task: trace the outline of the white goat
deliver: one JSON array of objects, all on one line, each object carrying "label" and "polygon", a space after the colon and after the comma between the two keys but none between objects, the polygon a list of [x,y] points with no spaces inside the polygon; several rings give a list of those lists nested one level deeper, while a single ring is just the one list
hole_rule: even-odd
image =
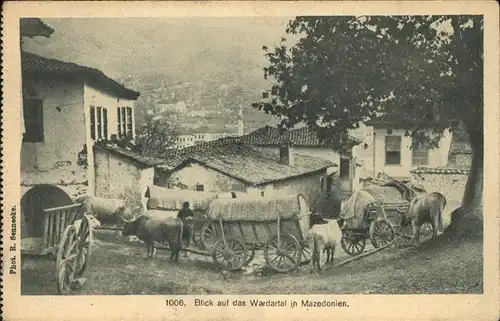
[{"label": "white goat", "polygon": [[337,221],[335,219],[329,220],[324,219],[329,222],[326,224],[318,224],[313,226],[308,232],[308,240],[313,247],[312,256],[312,270],[313,272],[316,265],[320,272],[323,259],[323,251],[327,251],[327,263],[333,263],[334,254],[336,249],[340,244],[342,237],[342,232]]}]

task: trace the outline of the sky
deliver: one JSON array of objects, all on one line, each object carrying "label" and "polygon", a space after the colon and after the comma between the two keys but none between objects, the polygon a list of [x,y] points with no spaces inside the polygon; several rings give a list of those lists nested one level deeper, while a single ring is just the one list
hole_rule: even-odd
[{"label": "sky", "polygon": [[278,43],[285,34],[286,23],[294,17],[222,17],[220,18],[83,18],[41,19],[55,30],[54,34],[48,39],[40,37],[25,40],[24,50],[52,58],[73,62],[102,70],[108,75],[113,77],[152,72],[169,72],[173,77],[177,73],[182,74],[186,68],[195,70],[237,68],[239,63],[246,67],[254,65],[255,73],[262,75],[262,68],[266,63],[261,46],[271,46]]}]

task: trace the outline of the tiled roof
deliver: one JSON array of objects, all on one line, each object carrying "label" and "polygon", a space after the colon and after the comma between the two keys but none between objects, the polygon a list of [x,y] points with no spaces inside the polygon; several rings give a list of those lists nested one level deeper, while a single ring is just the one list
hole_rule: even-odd
[{"label": "tiled roof", "polygon": [[198,163],[218,171],[243,182],[247,184],[256,185],[285,180],[290,178],[304,175],[336,166],[334,163],[318,158],[307,156],[294,154],[294,165],[290,166],[279,163],[279,154],[276,152],[264,152],[238,142],[237,138],[223,138],[218,140],[195,146],[189,147],[171,154],[167,161],[170,169],[174,171],[183,167],[187,164],[193,162]]},{"label": "tiled roof", "polygon": [[459,174],[466,175],[470,172],[468,168],[460,167],[447,166],[443,166],[441,167],[421,167],[411,170],[410,173],[415,174]]},{"label": "tiled roof", "polygon": [[137,99],[140,93],[127,88],[107,76],[100,70],[54,59],[47,58],[27,52],[21,51],[21,63],[23,75],[28,77],[48,75],[65,76],[77,76],[81,77],[86,81],[100,89],[110,92],[121,98],[130,99]]},{"label": "tiled roof", "polygon": [[[329,147],[326,143],[320,141],[317,134],[312,130],[307,127],[297,128],[283,133],[279,128],[269,126],[265,126],[241,137],[241,141],[246,144],[260,146],[276,146],[282,144],[287,141],[298,147]],[[350,143],[354,145],[362,143],[359,139],[349,134]]]},{"label": "tiled roof", "polygon": [[122,157],[131,161],[144,168],[153,167],[165,163],[165,160],[163,159],[147,156],[142,156],[135,150],[133,145],[120,142],[120,143],[104,140],[99,141],[95,142],[94,147],[98,149],[104,150],[118,156]]}]

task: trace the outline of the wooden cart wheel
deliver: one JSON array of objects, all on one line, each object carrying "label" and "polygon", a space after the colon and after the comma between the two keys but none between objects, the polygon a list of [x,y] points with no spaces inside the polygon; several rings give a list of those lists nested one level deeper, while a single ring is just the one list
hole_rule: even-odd
[{"label": "wooden cart wheel", "polygon": [[376,249],[394,241],[395,237],[395,232],[393,227],[391,223],[386,219],[382,218],[378,218],[371,223],[369,231],[370,235],[370,239],[372,244]]},{"label": "wooden cart wheel", "polygon": [[343,249],[348,255],[352,256],[356,256],[362,253],[366,246],[366,237],[363,235],[358,235],[347,229],[342,231],[343,233],[341,241],[341,245]]},{"label": "wooden cart wheel", "polygon": [[251,263],[255,256],[256,250],[255,246],[254,248],[253,246],[249,251],[249,255],[248,255],[246,260],[244,264],[244,266],[248,266]]},{"label": "wooden cart wheel", "polygon": [[200,233],[200,243],[203,249],[208,250],[212,250],[215,244],[220,238],[217,234],[215,224],[208,222],[203,225],[203,226]]},{"label": "wooden cart wheel", "polygon": [[299,266],[302,255],[302,247],[296,238],[292,235],[288,233],[282,233],[279,240],[277,235],[271,238],[266,244],[264,250],[265,259],[268,266],[275,271],[280,273],[289,272],[296,269]]},{"label": "wooden cart wheel", "polygon": [[78,248],[78,239],[75,226],[70,224],[65,230],[61,238],[58,249],[56,262],[57,280],[57,294],[68,294],[75,279],[75,274],[77,266]]},{"label": "wooden cart wheel", "polygon": [[86,215],[82,217],[78,232],[77,233],[79,239],[77,265],[75,273],[77,277],[81,277],[85,271],[89,264],[89,261],[92,248],[93,238],[93,232],[90,220]]},{"label": "wooden cart wheel", "polygon": [[224,239],[220,239],[214,244],[212,253],[212,257],[215,262],[225,270],[237,270],[243,267],[243,266],[247,260],[247,249],[243,243],[236,239],[230,238],[226,238],[226,242],[224,242]]}]

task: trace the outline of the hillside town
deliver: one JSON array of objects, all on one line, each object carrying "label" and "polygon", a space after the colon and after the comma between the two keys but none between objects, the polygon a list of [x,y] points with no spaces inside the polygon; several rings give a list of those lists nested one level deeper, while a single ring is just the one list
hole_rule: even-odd
[{"label": "hillside town", "polygon": [[[211,275],[219,275],[216,283],[220,294],[228,279],[240,277],[227,272],[245,268],[261,276],[266,266],[276,272],[291,273],[311,261],[319,250],[310,248],[307,238],[315,226],[312,218],[316,215],[326,221],[342,219],[353,224],[346,209],[356,209],[365,192],[371,190],[383,200],[369,204],[386,203],[382,210],[393,233],[392,239],[381,241],[385,236],[372,232],[379,220],[371,220],[358,229],[340,223],[342,244],[331,258],[338,262],[395,244],[394,235],[403,238],[401,208],[409,209],[412,193],[437,193],[446,199],[440,216],[446,226],[450,224],[452,211],[461,206],[473,155],[469,137],[464,130],[445,129],[434,145],[418,145],[407,133],[407,124],[381,119],[374,119],[358,123],[344,135],[323,140],[314,128],[304,122],[284,131],[278,125],[281,120],[251,106],[265,90],[225,84],[213,87],[209,82],[181,81],[173,86],[169,81],[148,89],[145,99],[133,74],[119,80],[94,67],[31,52],[21,47],[22,96],[21,121],[21,232],[25,253],[57,254],[64,241],[66,215],[78,215],[82,203],[93,236],[99,260],[107,260],[105,249],[117,249],[132,266],[144,249],[168,248],[170,259],[175,261],[175,241],[163,239],[151,244],[137,231],[127,234],[132,220],[147,214],[173,219],[188,209],[193,213],[192,241],[188,240],[184,247],[189,254],[178,259],[193,262],[186,270],[196,275],[212,254],[218,267]],[[175,142],[159,155],[153,149],[143,153],[138,148],[138,133],[146,118],[169,122]],[[50,38],[59,31],[40,19],[22,19],[22,40],[40,37]],[[296,246],[298,256],[287,263],[275,263],[270,253],[275,228],[279,230],[277,242]],[[65,275],[64,257],[58,259],[58,270],[63,279],[58,279],[58,294],[67,294],[77,282]],[[27,262],[23,290],[26,294],[44,292],[33,280],[36,271]],[[246,253],[242,258],[218,258],[217,249],[227,254],[229,245]],[[110,294],[100,284],[87,294]],[[81,263],[82,274],[101,268]],[[83,292],[92,283],[99,283],[94,275],[82,286]],[[430,218],[431,234],[436,237],[438,227]],[[383,213],[366,207],[366,217]],[[194,290],[178,290],[184,293],[205,293],[200,287]],[[409,236],[418,241],[418,236],[409,224]],[[174,264],[158,263],[169,269],[179,268]],[[344,142],[341,147],[330,144],[331,140]],[[142,294],[160,293],[144,288]],[[433,128],[424,128],[423,132],[433,133]],[[152,137],[141,138],[142,142],[156,139]],[[398,223],[389,219],[394,213]],[[119,221],[105,221],[114,217]]]}]

